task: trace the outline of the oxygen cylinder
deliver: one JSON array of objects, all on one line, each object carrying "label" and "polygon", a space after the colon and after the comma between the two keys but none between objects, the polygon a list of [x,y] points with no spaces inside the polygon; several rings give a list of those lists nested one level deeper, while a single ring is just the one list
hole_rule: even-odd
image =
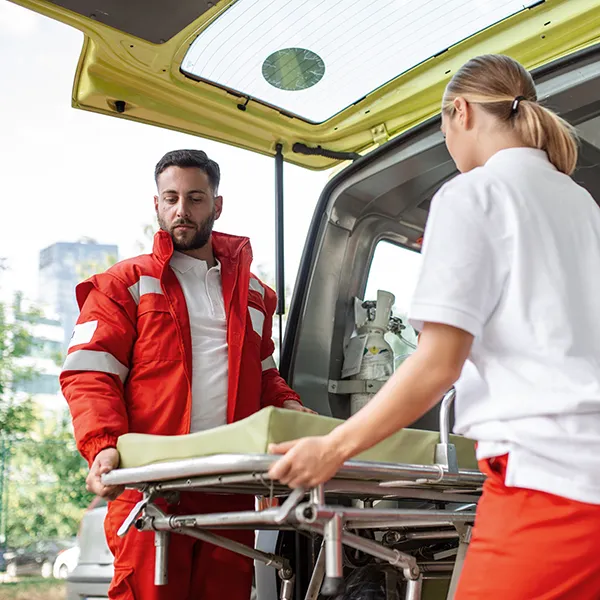
[{"label": "oxygen cylinder", "polygon": [[[358,336],[366,336],[360,369],[351,379],[360,380],[387,381],[394,372],[394,353],[390,345],[384,338],[385,334],[388,330],[392,307],[395,301],[394,294],[378,289],[376,302],[365,302],[356,306],[355,317]],[[351,409],[351,414],[354,414],[367,404],[375,393],[359,393],[350,395]]]},{"label": "oxygen cylinder", "polygon": [[416,333],[412,328],[408,329],[404,324],[402,318],[394,316],[390,318],[389,330],[386,335],[386,339],[390,344],[394,353],[394,370],[396,371],[401,365],[417,348],[417,338]]}]

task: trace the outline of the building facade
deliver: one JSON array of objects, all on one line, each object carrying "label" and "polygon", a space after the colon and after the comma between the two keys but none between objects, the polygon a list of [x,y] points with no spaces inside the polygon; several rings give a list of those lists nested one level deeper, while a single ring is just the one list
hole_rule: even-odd
[{"label": "building facade", "polygon": [[19,371],[18,375],[13,381],[11,388],[17,395],[30,396],[44,413],[59,412],[67,406],[61,393],[58,378],[64,357],[63,345],[65,336],[61,321],[56,315],[41,311],[31,302],[23,299],[22,295],[16,294],[13,304],[9,308],[7,316],[9,322],[27,332],[30,342],[25,354],[15,359],[15,366]]},{"label": "building facade", "polygon": [[64,330],[63,345],[63,351],[67,349],[70,338],[79,313],[75,295],[75,287],[81,281],[95,273],[104,271],[112,264],[118,260],[118,247],[114,245],[100,244],[90,239],[86,239],[75,242],[58,242],[40,251],[39,266],[39,299],[42,304],[58,316]]}]

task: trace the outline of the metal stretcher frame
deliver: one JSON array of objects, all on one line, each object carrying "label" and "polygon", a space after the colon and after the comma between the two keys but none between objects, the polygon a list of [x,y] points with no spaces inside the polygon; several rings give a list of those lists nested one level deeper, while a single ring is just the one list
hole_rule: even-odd
[{"label": "metal stretcher frame", "polygon": [[[230,550],[274,567],[281,578],[280,600],[293,600],[294,574],[287,558],[254,549],[214,533],[220,529],[294,530],[322,536],[324,540],[304,600],[315,600],[319,595],[328,596],[343,592],[343,545],[356,549],[396,568],[406,582],[404,600],[421,600],[423,580],[430,577],[451,577],[448,600],[452,600],[468,543],[484,476],[480,471],[458,469],[454,445],[449,442],[449,417],[455,394],[453,389],[443,398],[440,414],[440,443],[436,446],[435,465],[394,464],[359,461],[348,461],[330,482],[309,490],[292,490],[268,479],[268,469],[279,457],[270,455],[219,455],[154,464],[141,467],[116,470],[103,476],[106,485],[121,485],[141,491],[143,496],[117,532],[123,537],[133,525],[140,531],[155,531],[155,585],[166,585],[169,535],[173,532],[190,536]],[[153,501],[158,498],[171,496],[180,492],[195,492],[258,495],[286,498],[281,506],[264,510],[182,515],[166,515]],[[441,560],[420,561],[413,555],[385,545],[386,537],[381,541],[359,535],[360,530],[380,531],[397,541],[429,541],[458,539],[458,548],[445,553]],[[375,501],[412,499],[430,503],[436,509],[378,508]],[[328,504],[328,496],[353,500],[351,507]],[[442,560],[455,555],[455,560]]]}]

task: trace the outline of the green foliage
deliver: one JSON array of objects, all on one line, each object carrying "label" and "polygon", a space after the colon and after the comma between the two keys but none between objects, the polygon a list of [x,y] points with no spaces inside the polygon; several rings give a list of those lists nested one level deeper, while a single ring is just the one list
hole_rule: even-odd
[{"label": "green foliage", "polygon": [[60,419],[39,421],[32,430],[29,439],[14,443],[11,449],[12,455],[8,496],[7,538],[11,545],[23,545],[32,539],[66,538],[76,535],[82,514],[94,497],[85,490],[85,478],[87,474],[87,465],[76,450],[68,414],[66,410]]},{"label": "green foliage", "polygon": [[66,357],[64,351],[58,351],[51,353],[50,359],[59,367],[61,367],[64,363]]},{"label": "green foliage", "polygon": [[2,582],[0,600],[64,600],[66,592],[64,581],[59,581],[29,577],[19,581]]},{"label": "green foliage", "polygon": [[32,369],[19,366],[17,361],[21,357],[26,356],[31,347],[32,338],[23,322],[8,320],[6,307],[0,303],[0,434],[4,436],[19,436],[28,432],[33,420],[33,405],[30,399],[17,400],[11,390],[11,383],[18,379],[26,379],[32,377],[34,373]]},{"label": "green foliage", "polygon": [[22,437],[29,432],[31,425],[34,420],[34,404],[31,398],[26,398],[20,401],[15,400],[13,396],[6,399],[0,397],[0,431],[3,436],[9,436],[17,438]]},{"label": "green foliage", "polygon": [[[42,416],[33,400],[22,395],[15,395],[11,389],[16,381],[36,377],[34,368],[21,366],[19,358],[30,356],[36,346],[28,326],[44,320],[38,310],[21,311],[21,296],[16,296],[12,308],[13,318],[9,318],[7,307],[0,302],[0,535],[6,535],[7,543],[14,546],[23,545],[34,539],[40,539],[72,537],[76,534],[82,514],[93,497],[84,489],[87,466],[75,447],[68,411],[58,417],[49,419]],[[55,359],[59,361],[63,358],[56,355]]]},{"label": "green foliage", "polygon": [[105,271],[117,262],[117,257],[114,255],[108,255],[102,261],[94,260],[83,261],[76,265],[76,270],[77,276],[79,281],[83,281],[94,275]]}]

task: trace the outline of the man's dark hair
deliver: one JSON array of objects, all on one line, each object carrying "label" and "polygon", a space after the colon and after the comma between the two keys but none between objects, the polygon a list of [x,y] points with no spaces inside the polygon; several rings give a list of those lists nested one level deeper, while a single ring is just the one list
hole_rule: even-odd
[{"label": "man's dark hair", "polygon": [[214,161],[209,159],[205,151],[184,149],[171,151],[164,155],[157,164],[155,170],[155,180],[157,184],[159,176],[168,168],[172,166],[183,168],[198,168],[205,172],[207,176],[214,193],[217,194],[220,181],[220,169],[218,164]]}]

